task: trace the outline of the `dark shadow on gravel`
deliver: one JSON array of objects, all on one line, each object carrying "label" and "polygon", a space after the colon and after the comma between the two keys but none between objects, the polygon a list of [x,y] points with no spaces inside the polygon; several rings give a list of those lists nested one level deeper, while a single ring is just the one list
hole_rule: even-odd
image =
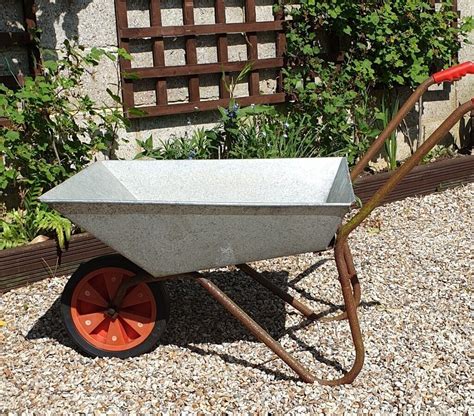
[{"label": "dark shadow on gravel", "polygon": [[[171,310],[169,324],[159,344],[164,345],[174,345],[186,348],[201,355],[217,355],[227,362],[259,369],[267,373],[275,375],[278,379],[288,379],[289,377],[281,373],[268,369],[264,364],[252,363],[225,353],[206,349],[196,346],[195,344],[215,344],[230,343],[241,340],[255,342],[255,338],[219,304],[212,298],[195,282],[189,279],[169,281],[167,287],[169,291]],[[207,277],[215,284],[277,340],[287,334],[297,343],[299,351],[309,351],[315,360],[344,372],[340,363],[327,359],[315,348],[299,340],[295,332],[313,323],[312,321],[303,318],[301,323],[285,330],[285,303],[241,271],[233,271],[207,273]],[[52,338],[65,345],[79,351],[64,329],[60,312],[60,299],[58,298],[49,309],[35,324],[27,334],[26,339]],[[287,271],[264,272],[263,275],[282,288],[291,287],[301,293],[302,300],[310,299],[325,306],[324,311],[316,312],[319,318],[341,310],[342,305],[337,305],[326,299],[318,298],[303,290],[296,288],[295,284],[311,274],[327,260],[322,259],[289,282]],[[362,306],[373,306],[379,302],[363,302]]]}]

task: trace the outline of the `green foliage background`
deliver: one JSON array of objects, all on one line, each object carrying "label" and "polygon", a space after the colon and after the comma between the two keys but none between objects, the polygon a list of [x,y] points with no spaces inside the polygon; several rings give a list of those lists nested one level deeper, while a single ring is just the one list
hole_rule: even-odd
[{"label": "green foliage background", "polygon": [[[292,17],[287,28],[287,51],[288,65],[285,71],[285,86],[300,111],[309,114],[318,125],[318,140],[323,152],[329,154],[345,154],[352,163],[378,133],[375,120],[385,118],[380,113],[377,101],[373,93],[374,89],[393,90],[396,97],[398,87],[415,87],[435,71],[454,64],[462,42],[474,27],[472,17],[458,21],[457,13],[452,12],[452,1],[443,1],[436,12],[427,0],[371,0],[367,1],[339,0],[300,0],[286,12]],[[327,42],[338,38],[345,57],[342,66],[338,67],[329,59]]]}]

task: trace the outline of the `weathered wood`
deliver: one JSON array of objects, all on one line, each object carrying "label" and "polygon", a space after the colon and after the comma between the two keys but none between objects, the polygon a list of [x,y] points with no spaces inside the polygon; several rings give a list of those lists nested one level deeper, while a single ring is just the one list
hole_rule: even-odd
[{"label": "weathered wood", "polygon": [[34,41],[33,36],[37,28],[36,7],[35,0],[23,0],[23,12],[24,16],[25,28],[30,39],[30,47],[28,48],[29,60],[29,65],[30,73],[34,76],[38,76],[41,72],[41,56],[40,52],[39,47]]},{"label": "weathered wood", "polygon": [[[220,63],[224,65],[224,64],[228,63],[228,45],[227,32],[222,34],[217,35],[217,47],[218,59]],[[225,4],[224,0],[215,0],[215,16],[216,24],[223,24],[228,27],[229,25],[225,25],[226,20],[225,11]],[[219,82],[219,94],[220,98],[228,98],[230,94],[227,87],[229,82],[229,77],[227,73],[223,72]]]},{"label": "weathered wood", "polygon": [[[170,104],[166,106],[160,106],[140,107],[140,110],[144,111],[146,115],[140,117],[150,117],[174,114],[177,112],[182,113],[189,113],[194,112],[214,110],[220,107],[226,107],[229,103],[229,98],[221,99],[209,101],[204,101],[196,103],[186,103]],[[247,106],[253,104],[272,104],[283,103],[285,100],[285,93],[277,93],[277,94],[254,96],[252,96],[237,98],[236,101],[241,106]]]},{"label": "weathered wood", "polygon": [[[197,65],[197,40],[194,34],[191,36],[187,36],[185,41],[186,59],[186,65]],[[199,77],[195,74],[189,77],[188,85],[189,93],[189,102],[194,103],[199,102],[200,97],[199,82]],[[194,25],[194,4],[193,0],[183,0],[183,21],[185,25]]]},{"label": "weathered wood", "polygon": [[[247,63],[245,62],[228,62],[223,64],[219,63],[202,64],[158,67],[136,68],[124,72],[124,76],[139,77],[140,79],[155,78],[161,78],[209,74],[225,72],[234,72],[241,71]],[[283,64],[283,58],[268,58],[252,61],[250,62],[255,70],[261,69],[278,68]]]},{"label": "weathered wood", "polygon": [[[122,75],[121,79],[123,106],[126,113],[129,108],[134,107],[134,92],[133,81],[122,76],[124,72],[131,69],[131,63],[129,59],[119,58],[119,64]],[[115,6],[117,26],[119,32],[128,27],[127,6],[127,0],[115,0]],[[119,47],[129,52],[129,40],[122,38],[119,35],[118,44]]]},{"label": "weathered wood", "polygon": [[251,32],[260,32],[277,31],[283,29],[283,21],[267,21],[265,22],[237,23],[224,23],[216,22],[216,24],[191,25],[173,26],[155,26],[140,28],[133,28],[119,29],[119,36],[126,39],[138,39],[160,37],[178,37],[196,35],[201,36],[219,34],[233,34]]},{"label": "weathered wood", "polygon": [[26,46],[31,44],[32,42],[31,36],[25,32],[0,32],[0,44],[2,47],[19,46]]},{"label": "weathered wood", "polygon": [[[276,57],[283,58],[285,53],[286,47],[286,38],[283,30],[281,30],[276,32]],[[277,81],[277,85],[276,92],[284,92],[283,78],[283,74],[281,68],[278,73]],[[283,4],[280,10],[274,13],[274,17],[276,22],[283,24],[285,16],[284,15]]]},{"label": "weathered wood", "polygon": [[[247,57],[249,61],[254,61],[258,60],[258,40],[256,32],[246,32],[247,46]],[[255,70],[254,66],[252,66],[252,70],[249,74],[249,96],[256,96],[260,94],[260,87],[259,83],[260,81],[259,72]],[[256,22],[256,9],[255,0],[245,0],[245,19],[247,23],[252,23]]]},{"label": "weathered wood", "polygon": [[[153,60],[154,66],[159,67],[165,66],[164,45],[164,41],[162,37],[158,38],[155,38],[153,42]],[[158,79],[156,82],[156,101],[158,105],[162,105],[167,104],[167,86],[166,79]],[[152,26],[161,26],[161,17],[160,0],[150,0],[150,18]]]},{"label": "weathered wood", "polygon": [[[442,190],[465,183],[474,182],[474,156],[464,156],[462,157],[438,161],[425,165],[421,165],[414,168],[384,200],[384,203],[395,201],[410,196],[423,195]],[[354,192],[360,198],[363,203],[367,202],[375,191],[394,173],[392,172],[385,172],[372,175],[363,176],[356,180],[354,186]]]},{"label": "weathered wood", "polygon": [[[225,8],[225,0],[216,0],[214,4],[216,24],[194,24],[194,0],[183,0],[182,6],[183,14],[183,26],[162,26],[160,0],[149,0],[151,27],[128,28],[126,16],[127,10],[126,0],[115,0],[117,15],[117,29],[120,45],[126,49],[131,39],[151,39],[153,43],[153,67],[135,68],[121,64],[121,72],[124,84],[127,89],[123,94],[126,109],[133,103],[129,85],[140,79],[155,79],[156,109],[152,110],[152,106],[147,106],[148,116],[165,115],[215,109],[223,103],[227,102],[230,94],[226,87],[231,72],[240,72],[248,61],[252,66],[249,77],[249,97],[260,96],[260,83],[259,70],[271,68],[282,69],[284,56],[283,14],[279,14],[274,21],[257,22],[255,0],[245,0],[245,23],[226,23]],[[164,45],[162,40],[167,37],[184,38],[186,65],[167,66],[164,57]],[[197,36],[211,36],[216,35],[218,63],[198,64],[197,43]],[[188,79],[188,103],[168,104],[167,81],[169,77],[184,77]],[[257,33],[269,31],[279,32],[276,38],[277,57],[270,59],[258,59],[258,47]],[[219,99],[201,102],[199,75],[223,74],[219,81]],[[228,33],[238,33],[243,35],[247,43],[247,59],[240,62],[229,62],[228,45]],[[256,100],[252,98],[248,102],[267,104],[284,101],[283,86],[279,74],[277,91],[280,95],[270,94]],[[138,118],[127,113],[128,118]]]}]

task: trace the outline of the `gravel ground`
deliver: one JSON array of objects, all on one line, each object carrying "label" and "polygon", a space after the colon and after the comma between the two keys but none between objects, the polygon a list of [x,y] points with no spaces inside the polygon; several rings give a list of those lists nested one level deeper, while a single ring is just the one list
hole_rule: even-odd
[{"label": "gravel ground", "polygon": [[[65,334],[59,316],[59,297],[67,277],[52,278],[4,294],[1,299],[0,319],[6,322],[1,329],[0,411],[115,413],[142,412],[257,412],[385,414],[389,413],[474,414],[472,373],[473,350],[472,301],[474,184],[441,193],[392,203],[376,210],[365,224],[353,233],[351,243],[363,290],[363,302],[360,315],[367,353],[365,367],[351,386],[326,387],[305,384],[297,380],[292,372],[266,348],[257,342],[195,283],[188,281],[168,283],[172,304],[171,321],[159,346],[151,353],[132,359],[91,359],[80,354]],[[353,356],[347,322],[309,323],[251,280],[232,269],[210,272],[212,279],[319,376],[338,376],[351,365]],[[331,251],[259,262],[254,265],[291,292],[299,295],[322,314],[334,313],[342,302]]]}]

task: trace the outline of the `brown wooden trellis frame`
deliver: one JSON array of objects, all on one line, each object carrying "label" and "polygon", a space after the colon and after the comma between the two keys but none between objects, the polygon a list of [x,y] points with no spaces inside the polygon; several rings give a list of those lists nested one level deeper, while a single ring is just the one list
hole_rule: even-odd
[{"label": "brown wooden trellis frame", "polygon": [[[151,27],[129,28],[127,14],[127,0],[115,0],[118,38],[119,47],[129,51],[129,40],[151,38],[153,42],[153,67],[139,68],[132,69],[130,60],[120,59],[123,104],[126,115],[130,118],[157,116],[211,110],[228,105],[230,97],[223,78],[219,84],[219,99],[208,101],[201,101],[199,87],[200,75],[221,74],[227,77],[229,73],[241,71],[247,63],[252,65],[249,77],[249,96],[235,99],[240,105],[261,104],[274,104],[284,102],[285,96],[281,79],[281,73],[278,75],[276,93],[260,95],[259,70],[266,69],[280,70],[283,65],[283,56],[285,48],[285,39],[283,31],[283,12],[274,13],[274,21],[256,22],[256,0],[244,0],[245,10],[245,23],[226,23],[224,0],[215,0],[215,24],[205,24],[195,25],[194,20],[194,7],[193,0],[183,0],[183,26],[161,26],[160,0],[149,0],[150,18]],[[155,79],[156,106],[139,107],[146,115],[139,115],[128,110],[135,107],[134,92],[134,82],[138,79]],[[186,65],[166,66],[164,56],[164,41],[166,37],[185,38]],[[218,63],[197,64],[197,36],[216,35]],[[227,35],[232,33],[244,34],[247,40],[247,51],[248,61],[242,62],[228,62]],[[167,85],[167,78],[180,76],[188,79],[189,102],[172,104],[168,102]],[[259,59],[257,51],[257,32],[276,32],[276,58]]]},{"label": "brown wooden trellis frame", "polygon": [[[37,44],[34,38],[34,33],[37,27],[35,0],[23,0],[23,20],[25,31],[19,32],[0,32],[0,44],[3,50],[11,47],[18,46],[25,47],[28,52],[28,56],[29,74],[35,76],[41,73],[41,67],[40,52]],[[13,75],[0,76],[0,84],[3,84],[12,89],[18,88],[20,83],[22,82],[20,74],[11,74]],[[0,126],[8,125],[10,123],[5,119],[0,117]]]}]

